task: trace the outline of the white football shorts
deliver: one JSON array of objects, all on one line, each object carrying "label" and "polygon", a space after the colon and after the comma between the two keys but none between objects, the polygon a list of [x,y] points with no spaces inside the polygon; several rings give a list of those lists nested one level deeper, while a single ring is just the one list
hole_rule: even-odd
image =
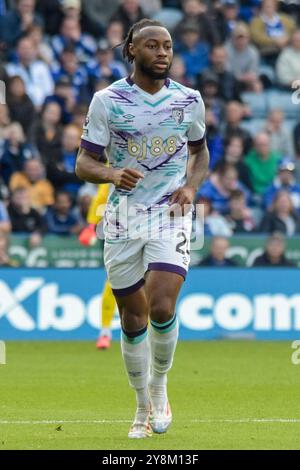
[{"label": "white football shorts", "polygon": [[128,295],[138,290],[145,283],[144,279],[146,271],[162,271],[175,273],[180,275],[185,279],[189,267],[190,259],[190,241],[192,226],[192,213],[181,218],[181,222],[177,224],[173,227],[172,233],[168,232],[166,236],[148,239],[140,238],[125,240],[106,239],[104,247],[104,261],[107,272],[108,278],[115,295],[120,296]]}]

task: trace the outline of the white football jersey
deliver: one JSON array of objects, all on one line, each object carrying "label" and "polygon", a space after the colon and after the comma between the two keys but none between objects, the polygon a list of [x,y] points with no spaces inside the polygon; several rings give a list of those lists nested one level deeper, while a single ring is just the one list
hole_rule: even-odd
[{"label": "white football jersey", "polygon": [[146,92],[133,83],[131,79],[127,78],[117,81],[105,89],[96,93],[91,103],[82,136],[81,147],[100,155],[106,147],[110,166],[114,168],[132,168],[144,173],[144,179],[140,180],[135,189],[131,191],[127,191],[116,188],[112,185],[109,197],[106,215],[106,222],[114,224],[115,228],[122,231],[122,224],[116,222],[111,214],[117,211],[124,198],[129,209],[149,210],[153,207],[166,207],[171,194],[185,184],[188,158],[188,145],[198,145],[205,140],[205,113],[204,104],[199,92],[184,86],[174,81],[167,79],[161,90],[153,95]]}]

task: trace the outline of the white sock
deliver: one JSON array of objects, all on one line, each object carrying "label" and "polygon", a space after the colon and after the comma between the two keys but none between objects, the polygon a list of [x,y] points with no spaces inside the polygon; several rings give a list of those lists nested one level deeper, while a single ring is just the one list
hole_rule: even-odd
[{"label": "white sock", "polygon": [[177,319],[175,315],[170,321],[163,324],[159,324],[155,322],[151,321],[151,326],[149,334],[149,339],[151,351],[151,373],[150,382],[152,402],[154,406],[158,406],[165,402],[167,398],[166,383],[167,385],[167,372],[171,369],[178,338],[179,327]]},{"label": "white sock", "polygon": [[149,347],[147,327],[134,334],[130,334],[130,337],[122,330],[121,342],[121,346],[123,358],[130,385],[136,392],[137,407],[139,416],[139,421],[143,421],[147,419],[150,405],[148,390],[148,386],[150,369],[150,352]]}]

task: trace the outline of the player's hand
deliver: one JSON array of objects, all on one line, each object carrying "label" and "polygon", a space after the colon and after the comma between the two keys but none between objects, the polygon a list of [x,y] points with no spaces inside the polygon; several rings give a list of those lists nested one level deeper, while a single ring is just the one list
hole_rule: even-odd
[{"label": "player's hand", "polygon": [[131,190],[135,188],[140,179],[144,178],[144,174],[134,169],[129,168],[125,168],[123,169],[115,169],[113,175],[113,184],[118,188],[126,190]]},{"label": "player's hand", "polygon": [[178,206],[182,208],[181,214],[183,215],[187,215],[190,211],[192,207],[195,198],[196,190],[193,188],[186,186],[184,186],[176,190],[169,199],[170,211],[175,210]]}]

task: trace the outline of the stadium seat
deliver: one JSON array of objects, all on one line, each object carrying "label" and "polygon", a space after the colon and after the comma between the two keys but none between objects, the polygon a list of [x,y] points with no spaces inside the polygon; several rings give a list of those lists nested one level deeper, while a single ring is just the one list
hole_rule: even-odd
[{"label": "stadium seat", "polygon": [[162,23],[171,31],[175,29],[177,24],[182,20],[183,16],[182,11],[181,13],[178,9],[172,8],[164,8],[154,15],[153,19]]},{"label": "stadium seat", "polygon": [[264,128],[265,124],[265,119],[250,119],[252,120],[244,121],[242,122],[241,127],[249,132],[250,132],[251,135],[254,136]]},{"label": "stadium seat", "polygon": [[292,100],[292,93],[290,92],[275,90],[267,92],[267,102],[268,110],[270,111],[274,109],[280,109],[284,112],[287,119],[299,119],[300,113],[300,106],[293,103]]},{"label": "stadium seat", "polygon": [[253,114],[253,118],[266,118],[268,109],[267,106],[267,95],[264,91],[263,93],[258,93],[246,92],[242,94],[242,98],[243,102],[249,106]]},{"label": "stadium seat", "polygon": [[276,75],[274,70],[275,69],[270,66],[265,64],[261,64],[259,68],[259,76],[262,77],[266,77],[270,83],[270,84],[274,85],[276,82]]},{"label": "stadium seat", "polygon": [[[293,133],[294,129],[296,125],[299,121],[296,119],[285,119],[284,126],[290,133]],[[300,120],[300,116],[299,114],[299,118]]]}]

